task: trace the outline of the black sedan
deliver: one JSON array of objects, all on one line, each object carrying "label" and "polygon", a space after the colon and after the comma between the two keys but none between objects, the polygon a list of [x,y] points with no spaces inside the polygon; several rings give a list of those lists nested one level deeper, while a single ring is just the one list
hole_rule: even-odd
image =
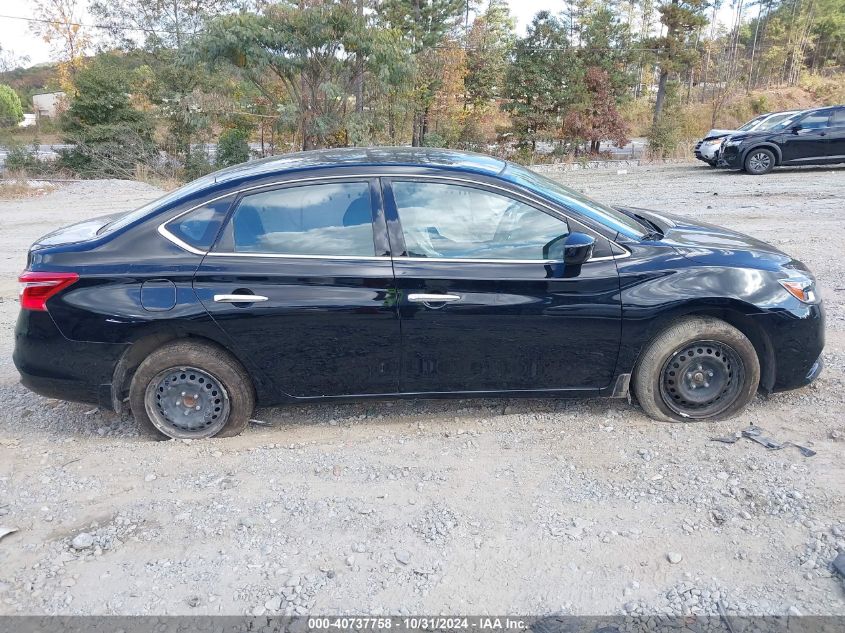
[{"label": "black sedan", "polygon": [[369,398],[627,396],[630,388],[647,414],[658,420],[681,421],[724,418],[738,413],[756,394],[808,385],[820,372],[824,315],[813,277],[804,265],[767,244],[728,230],[665,214],[602,205],[522,167],[482,155],[430,149],[376,148],[316,151],[270,158],[211,174],[131,213],[77,224],[46,236],[31,247],[22,285],[14,358],[24,385],[41,394],[120,410],[127,402],[141,426],[158,437],[197,438],[241,433],[256,405]]}]

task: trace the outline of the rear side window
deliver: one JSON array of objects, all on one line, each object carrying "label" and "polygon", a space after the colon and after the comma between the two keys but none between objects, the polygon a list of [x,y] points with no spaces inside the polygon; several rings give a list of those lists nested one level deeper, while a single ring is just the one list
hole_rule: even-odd
[{"label": "rear side window", "polygon": [[240,253],[318,256],[375,256],[372,222],[372,205],[369,182],[364,181],[320,184],[296,186],[253,194],[243,197],[232,215],[226,238],[227,249]]},{"label": "rear side window", "polygon": [[216,237],[225,218],[226,214],[234,199],[234,194],[217,200],[211,201],[183,215],[177,217],[165,225],[165,229],[177,239],[197,249],[206,251],[210,249]]},{"label": "rear side window", "polygon": [[841,108],[834,110],[831,120],[831,126],[838,127],[845,127],[845,108]]}]

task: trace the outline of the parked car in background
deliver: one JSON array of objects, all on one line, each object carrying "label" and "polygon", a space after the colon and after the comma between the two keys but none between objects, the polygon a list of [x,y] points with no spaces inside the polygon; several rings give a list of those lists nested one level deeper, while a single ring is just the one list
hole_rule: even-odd
[{"label": "parked car in background", "polygon": [[803,111],[785,119],[769,129],[734,134],[724,139],[718,157],[718,165],[732,169],[743,170],[750,174],[761,175],[770,172],[774,167],[784,165],[817,165],[845,163],[845,104]]},{"label": "parked car in background", "polygon": [[264,159],[208,175],[126,215],[84,222],[52,233],[32,245],[23,274],[14,361],[27,388],[50,397],[93,402],[118,411],[126,401],[142,427],[159,438],[191,438],[241,433],[257,405],[383,398],[628,396],[629,386],[648,415],[666,421],[712,420],[736,415],[758,392],[793,389],[813,381],[822,369],[823,308],[808,268],[768,244],[726,229],[667,214],[603,205],[525,168],[484,155],[422,148],[350,148],[306,152]]},{"label": "parked car in background", "polygon": [[718,152],[724,139],[728,136],[741,132],[759,131],[771,128],[787,118],[799,112],[798,110],[790,110],[759,115],[736,130],[718,129],[711,129],[696,145],[694,149],[695,157],[713,167],[717,166],[718,158]]}]

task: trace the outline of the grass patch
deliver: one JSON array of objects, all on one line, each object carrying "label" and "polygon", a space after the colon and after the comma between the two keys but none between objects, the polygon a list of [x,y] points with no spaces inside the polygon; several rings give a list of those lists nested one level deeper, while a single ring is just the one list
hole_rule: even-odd
[{"label": "grass patch", "polygon": [[24,174],[17,174],[0,179],[0,199],[7,200],[34,197],[44,195],[54,190],[55,186],[46,182],[38,181],[29,181]]}]

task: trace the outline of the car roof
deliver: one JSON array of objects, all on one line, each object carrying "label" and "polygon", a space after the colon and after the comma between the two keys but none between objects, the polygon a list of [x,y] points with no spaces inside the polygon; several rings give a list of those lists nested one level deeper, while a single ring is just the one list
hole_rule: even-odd
[{"label": "car roof", "polygon": [[213,177],[213,182],[218,184],[240,179],[286,172],[333,167],[361,167],[384,166],[437,167],[490,175],[500,175],[507,165],[505,161],[483,154],[435,148],[397,147],[362,147],[313,150],[273,156],[237,165],[209,174],[209,178]]}]

